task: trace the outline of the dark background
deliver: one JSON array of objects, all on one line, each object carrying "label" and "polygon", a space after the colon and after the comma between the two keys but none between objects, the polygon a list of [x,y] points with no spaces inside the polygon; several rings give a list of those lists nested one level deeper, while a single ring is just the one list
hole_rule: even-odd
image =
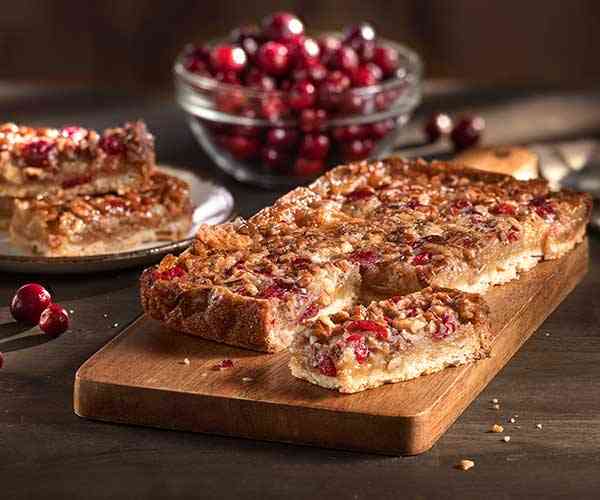
[{"label": "dark background", "polygon": [[239,24],[259,21],[268,12],[278,9],[292,10],[303,17],[310,31],[335,30],[361,20],[368,20],[374,23],[382,35],[407,43],[422,54],[426,62],[427,76],[484,82],[588,85],[600,81],[600,2],[594,0],[546,1],[509,0],[499,1],[460,0],[436,1],[417,0],[397,1],[334,0],[272,1],[112,0],[83,1],[79,0],[1,0],[0,5],[0,80],[12,82],[50,81],[95,84],[123,89],[134,88],[167,89],[171,78],[170,67],[176,53],[187,41],[209,39],[223,34]]}]

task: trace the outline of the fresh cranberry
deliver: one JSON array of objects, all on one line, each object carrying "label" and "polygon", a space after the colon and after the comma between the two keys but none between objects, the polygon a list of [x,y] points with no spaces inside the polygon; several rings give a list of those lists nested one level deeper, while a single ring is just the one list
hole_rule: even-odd
[{"label": "fresh cranberry", "polygon": [[320,48],[321,56],[321,60],[323,64],[328,65],[330,60],[337,51],[343,45],[340,39],[334,36],[330,35],[326,35],[318,39],[318,43]]},{"label": "fresh cranberry", "polygon": [[187,71],[198,74],[208,74],[209,72],[207,63],[194,57],[187,57],[184,61],[184,67]]},{"label": "fresh cranberry", "polygon": [[277,42],[271,41],[262,45],[259,49],[257,57],[259,66],[268,74],[276,76],[281,76],[287,72],[289,65],[289,52],[286,46]]},{"label": "fresh cranberry", "polygon": [[244,80],[245,85],[251,88],[261,91],[271,91],[275,89],[276,83],[274,79],[266,74],[260,70],[256,68],[251,68],[247,73]]},{"label": "fresh cranberry", "polygon": [[247,58],[246,54],[242,48],[237,46],[225,44],[221,44],[214,47],[211,52],[211,62],[212,66],[216,71],[225,73],[230,71],[238,73],[243,70],[247,62]]},{"label": "fresh cranberry", "polygon": [[122,154],[126,151],[126,147],[121,137],[117,134],[111,134],[100,138],[99,145],[102,150],[109,155],[117,155]]},{"label": "fresh cranberry", "polygon": [[243,26],[232,31],[230,35],[231,41],[242,48],[250,60],[253,59],[257,52],[260,40],[260,33],[257,27],[252,25],[248,26]]},{"label": "fresh cranberry", "polygon": [[366,343],[366,339],[363,335],[357,334],[352,334],[345,339],[348,344],[352,344],[356,360],[360,365],[366,360],[369,355],[369,349]]},{"label": "fresh cranberry", "polygon": [[38,323],[42,312],[51,302],[51,295],[43,286],[35,283],[29,283],[20,287],[15,294],[10,305],[10,310],[12,315],[15,320],[34,325]]},{"label": "fresh cranberry", "polygon": [[381,259],[379,255],[375,252],[371,250],[359,250],[349,254],[348,258],[352,261],[359,263],[361,267],[365,267],[370,266],[376,263]]},{"label": "fresh cranberry", "polygon": [[398,69],[399,63],[399,54],[395,48],[387,46],[377,46],[374,51],[373,62],[380,67],[385,77],[389,77]]},{"label": "fresh cranberry", "polygon": [[266,140],[267,144],[279,149],[290,149],[296,146],[298,142],[299,134],[295,129],[275,127],[270,129],[267,133]]},{"label": "fresh cranberry", "polygon": [[306,132],[310,132],[317,131],[324,127],[327,120],[327,112],[322,109],[306,109],[301,112],[299,120],[300,127],[302,131]]},{"label": "fresh cranberry", "polygon": [[[250,137],[256,137],[262,134],[262,127],[251,125],[237,125],[232,128],[233,135],[242,135]],[[252,109],[245,109],[241,114],[242,117],[254,120],[257,118],[257,113]]]},{"label": "fresh cranberry", "polygon": [[217,371],[219,371],[223,369],[228,369],[233,367],[234,366],[234,362],[230,359],[224,359],[212,367],[212,370]]},{"label": "fresh cranberry", "polygon": [[352,74],[352,82],[355,87],[364,87],[374,85],[380,81],[382,77],[382,73],[379,67],[372,63],[367,63],[359,66]]},{"label": "fresh cranberry", "polygon": [[296,110],[308,109],[314,105],[316,98],[316,90],[314,84],[307,80],[301,81],[294,84],[290,92],[288,100],[290,107]]},{"label": "fresh cranberry", "polygon": [[359,188],[351,192],[346,195],[347,200],[351,201],[355,201],[368,199],[374,196],[375,194],[373,190],[364,186],[363,188]]},{"label": "fresh cranberry", "polygon": [[338,127],[334,129],[333,134],[334,138],[339,142],[350,142],[354,140],[366,138],[368,135],[368,128],[364,125],[354,124],[349,126]]},{"label": "fresh cranberry", "polygon": [[294,49],[293,58],[294,65],[298,68],[309,68],[319,63],[320,50],[319,46],[315,40],[311,38],[304,38],[300,44]]},{"label": "fresh cranberry", "polygon": [[395,127],[395,122],[392,118],[382,121],[376,122],[370,125],[369,130],[370,135],[374,138],[379,139],[383,138],[392,131]]},{"label": "fresh cranberry", "polygon": [[153,278],[159,280],[170,280],[184,276],[186,272],[181,266],[177,265],[167,270],[163,271],[154,271]]},{"label": "fresh cranberry", "polygon": [[429,118],[425,124],[424,131],[427,138],[430,143],[438,141],[441,137],[449,134],[452,129],[452,120],[446,113],[435,113],[429,117]]},{"label": "fresh cranberry", "polygon": [[329,62],[329,66],[333,69],[342,70],[346,72],[350,73],[356,69],[359,63],[359,59],[354,49],[348,46],[343,46],[343,45],[333,53]]},{"label": "fresh cranberry", "polygon": [[373,58],[375,46],[376,34],[373,26],[368,23],[361,23],[361,24],[351,27],[345,31],[343,42],[346,44],[351,46],[357,53],[362,61],[369,61]]},{"label": "fresh cranberry", "polygon": [[278,88],[283,91],[286,92],[290,91],[294,83],[291,79],[287,78],[282,78],[284,79],[280,79],[278,84]]},{"label": "fresh cranberry", "polygon": [[318,305],[314,303],[311,303],[306,309],[301,316],[300,319],[301,322],[304,322],[316,316],[318,313],[320,309]]},{"label": "fresh cranberry", "polygon": [[420,266],[428,264],[431,261],[432,255],[430,252],[423,252],[419,254],[418,254],[413,257],[412,263],[417,266]]},{"label": "fresh cranberry", "polygon": [[492,208],[490,211],[495,214],[508,215],[515,215],[515,208],[513,205],[506,203],[499,203],[499,204]]},{"label": "fresh cranberry", "polygon": [[281,97],[277,95],[273,94],[274,95],[269,95],[261,99],[260,108],[262,116],[271,122],[279,120],[282,114],[285,110],[285,106],[283,101]]},{"label": "fresh cranberry", "polygon": [[305,177],[310,177],[315,175],[321,172],[324,168],[324,164],[323,160],[313,160],[301,157],[296,160],[294,167],[294,174]]},{"label": "fresh cranberry", "polygon": [[345,92],[340,103],[341,111],[347,114],[366,114],[369,106],[370,97],[354,92]]},{"label": "fresh cranberry", "polygon": [[304,33],[304,26],[301,20],[293,14],[288,12],[277,12],[265,18],[262,23],[263,31],[266,38],[279,41],[286,40],[292,40]]},{"label": "fresh cranberry", "polygon": [[345,160],[350,161],[356,161],[364,159],[368,157],[372,150],[374,146],[373,140],[368,139],[363,140],[355,140],[342,146],[342,152]]},{"label": "fresh cranberry", "polygon": [[451,132],[451,138],[456,150],[461,150],[466,149],[475,145],[480,141],[482,133],[485,127],[485,121],[480,117],[475,117],[467,116],[461,118]]},{"label": "fresh cranberry", "polygon": [[340,106],[343,99],[343,93],[350,88],[351,84],[349,77],[340,71],[334,71],[329,73],[325,79],[319,86],[318,92],[319,94],[319,103],[327,109],[334,109]]},{"label": "fresh cranberry", "polygon": [[56,146],[51,142],[40,139],[26,144],[23,146],[22,153],[27,165],[35,167],[45,167],[49,165],[50,157]]},{"label": "fresh cranberry", "polygon": [[330,144],[329,138],[323,134],[306,134],[303,139],[300,148],[300,154],[301,156],[311,160],[318,160],[323,159],[328,155]]},{"label": "fresh cranberry", "polygon": [[284,167],[289,163],[290,159],[288,154],[283,150],[276,148],[272,146],[264,146],[261,150],[261,158],[264,165],[269,168],[274,169],[280,169]]},{"label": "fresh cranberry", "polygon": [[225,136],[223,143],[230,153],[237,159],[241,161],[251,159],[256,157],[260,148],[260,141],[255,138],[239,135]]},{"label": "fresh cranberry", "polygon": [[317,365],[321,373],[326,376],[333,377],[337,376],[337,370],[335,364],[333,360],[330,356],[320,353],[317,357]]},{"label": "fresh cranberry", "polygon": [[351,333],[366,332],[373,332],[380,339],[384,340],[388,338],[388,328],[374,321],[370,320],[356,320],[351,322],[346,326],[346,330]]},{"label": "fresh cranberry", "polygon": [[188,57],[193,57],[203,62],[208,63],[210,59],[210,49],[204,45],[200,46],[196,46],[192,44],[188,44],[184,49],[184,54]]},{"label": "fresh cranberry", "polygon": [[305,67],[296,69],[292,74],[292,78],[297,81],[308,80],[314,83],[318,83],[324,80],[327,76],[327,69],[321,64],[317,62],[309,67]]},{"label": "fresh cranberry", "polygon": [[55,337],[60,335],[68,329],[69,325],[69,316],[66,310],[61,306],[52,302],[41,314],[39,320],[39,326],[42,331],[47,334]]},{"label": "fresh cranberry", "polygon": [[213,78],[219,82],[228,84],[233,85],[237,85],[241,84],[238,72],[232,71],[219,71],[214,74]]}]

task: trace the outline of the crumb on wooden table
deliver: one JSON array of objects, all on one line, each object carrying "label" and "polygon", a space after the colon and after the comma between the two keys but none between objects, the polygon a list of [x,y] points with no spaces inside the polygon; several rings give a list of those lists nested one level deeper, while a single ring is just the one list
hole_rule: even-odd
[{"label": "crumb on wooden table", "polygon": [[475,466],[475,462],[471,460],[467,459],[462,459],[455,467],[463,471],[466,471],[470,469]]},{"label": "crumb on wooden table", "polygon": [[510,441],[511,437],[508,435],[507,435],[503,437],[503,441],[507,443]]},{"label": "crumb on wooden table", "polygon": [[537,425],[536,423],[536,428],[540,430],[544,427],[541,425],[543,424],[539,423]]},{"label": "crumb on wooden table", "polygon": [[491,426],[490,432],[495,433],[500,433],[504,431],[503,425],[495,424]]}]

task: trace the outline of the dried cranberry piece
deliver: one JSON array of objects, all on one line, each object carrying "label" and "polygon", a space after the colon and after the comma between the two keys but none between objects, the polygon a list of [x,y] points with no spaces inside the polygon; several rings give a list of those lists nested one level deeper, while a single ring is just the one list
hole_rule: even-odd
[{"label": "dried cranberry piece", "polygon": [[118,155],[123,153],[126,151],[126,147],[121,137],[117,134],[111,134],[101,138],[99,142],[100,148],[106,153],[110,155]]},{"label": "dried cranberry piece", "polygon": [[444,313],[442,316],[441,321],[437,323],[436,329],[432,335],[435,339],[440,340],[444,339],[451,335],[456,331],[458,327],[458,323],[456,317],[448,313]]},{"label": "dried cranberry piece", "polygon": [[186,272],[183,267],[179,265],[175,265],[175,266],[167,270],[163,271],[154,271],[154,278],[160,280],[170,280],[184,276]]},{"label": "dried cranberry piece", "polygon": [[419,266],[428,264],[431,260],[432,254],[429,252],[423,252],[419,254],[415,256],[414,256],[412,261],[413,265]]},{"label": "dried cranberry piece", "polygon": [[323,375],[331,377],[335,377],[337,374],[337,369],[333,360],[330,356],[320,353],[319,353],[316,360],[319,370]]},{"label": "dried cranberry piece", "polygon": [[87,129],[77,126],[66,126],[61,129],[61,135],[64,137],[70,138],[74,140],[79,140],[87,135]]},{"label": "dried cranberry piece", "polygon": [[306,258],[298,257],[291,262],[292,265],[295,270],[302,270],[307,269],[312,262],[310,259]]},{"label": "dried cranberry piece", "polygon": [[353,345],[354,354],[356,359],[359,364],[362,364],[368,357],[370,352],[368,347],[364,336],[359,334],[352,334],[346,338],[346,342]]},{"label": "dried cranberry piece", "polygon": [[212,367],[212,370],[217,371],[224,369],[232,368],[234,365],[233,361],[230,359],[224,359]]},{"label": "dried cranberry piece", "polygon": [[538,197],[531,200],[529,204],[533,207],[534,211],[542,218],[548,220],[553,219],[556,213],[554,208],[551,204],[546,198],[542,197]]},{"label": "dried cranberry piece", "polygon": [[515,208],[514,206],[507,203],[501,203],[491,209],[490,211],[495,214],[508,215],[514,215],[515,213]]},{"label": "dried cranberry piece", "polygon": [[263,290],[259,297],[267,299],[274,298],[278,298],[280,299],[284,297],[289,293],[295,290],[296,286],[290,283],[285,282],[280,280],[276,280],[276,281]]},{"label": "dried cranberry piece", "polygon": [[34,167],[45,167],[49,165],[51,155],[55,148],[55,144],[45,140],[37,140],[24,145],[22,151],[23,156],[27,164]]},{"label": "dried cranberry piece", "polygon": [[320,309],[318,305],[315,303],[311,303],[306,309],[303,313],[300,318],[300,321],[303,322],[307,321],[307,320],[316,316]]},{"label": "dried cranberry piece", "polygon": [[74,177],[70,179],[66,179],[66,180],[62,182],[61,186],[63,189],[67,189],[80,185],[85,184],[91,181],[92,177],[91,175],[84,175],[82,176]]},{"label": "dried cranberry piece", "polygon": [[350,254],[348,257],[351,261],[359,263],[361,267],[365,266],[369,266],[377,263],[380,259],[380,255],[374,251],[370,250],[359,250]]},{"label": "dried cranberry piece", "polygon": [[367,199],[373,197],[375,194],[373,190],[364,186],[363,188],[359,188],[347,194],[346,197],[349,201],[355,201]]},{"label": "dried cranberry piece", "polygon": [[388,329],[384,326],[374,321],[370,320],[353,320],[346,326],[346,330],[351,333],[358,332],[374,332],[378,339],[386,340],[388,337]]},{"label": "dried cranberry piece", "polygon": [[517,242],[520,238],[520,233],[518,228],[514,226],[512,226],[510,230],[508,232],[507,237],[508,241],[513,242]]}]

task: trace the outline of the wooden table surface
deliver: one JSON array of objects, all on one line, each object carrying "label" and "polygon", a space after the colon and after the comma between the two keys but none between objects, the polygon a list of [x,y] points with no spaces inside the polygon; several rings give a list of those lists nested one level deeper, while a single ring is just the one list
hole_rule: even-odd
[{"label": "wooden table surface", "polygon": [[[590,235],[590,272],[586,278],[431,450],[417,457],[397,458],[93,422],[75,417],[71,406],[75,370],[141,312],[136,289],[139,269],[85,276],[55,277],[0,274],[0,349],[6,356],[0,375],[0,498],[125,498],[132,499],[201,497],[206,498],[505,498],[509,497],[578,498],[595,497],[600,486],[600,327],[600,237]],[[40,96],[29,90],[26,97],[0,92],[0,119],[52,124],[75,123],[101,127],[123,119],[143,117],[158,137],[158,154],[161,161],[208,170],[209,163],[195,144],[178,109],[167,100],[120,96],[105,92],[59,91]],[[507,142],[596,135],[600,132],[600,95],[549,93],[529,89],[478,91],[457,86],[430,89],[422,109],[479,109],[490,120],[487,142]],[[27,281],[41,281],[50,287],[57,301],[73,310],[71,331],[50,342],[43,337],[16,337],[7,306],[16,287]],[[280,195],[231,182],[210,171],[233,190],[240,214],[248,216]],[[487,430],[498,421],[512,439],[507,443]],[[452,467],[462,458],[471,458],[477,465],[466,473]],[[419,137],[414,128],[404,138],[410,144]],[[500,410],[491,409],[492,398],[499,398]],[[517,413],[515,425],[507,420]]]}]

